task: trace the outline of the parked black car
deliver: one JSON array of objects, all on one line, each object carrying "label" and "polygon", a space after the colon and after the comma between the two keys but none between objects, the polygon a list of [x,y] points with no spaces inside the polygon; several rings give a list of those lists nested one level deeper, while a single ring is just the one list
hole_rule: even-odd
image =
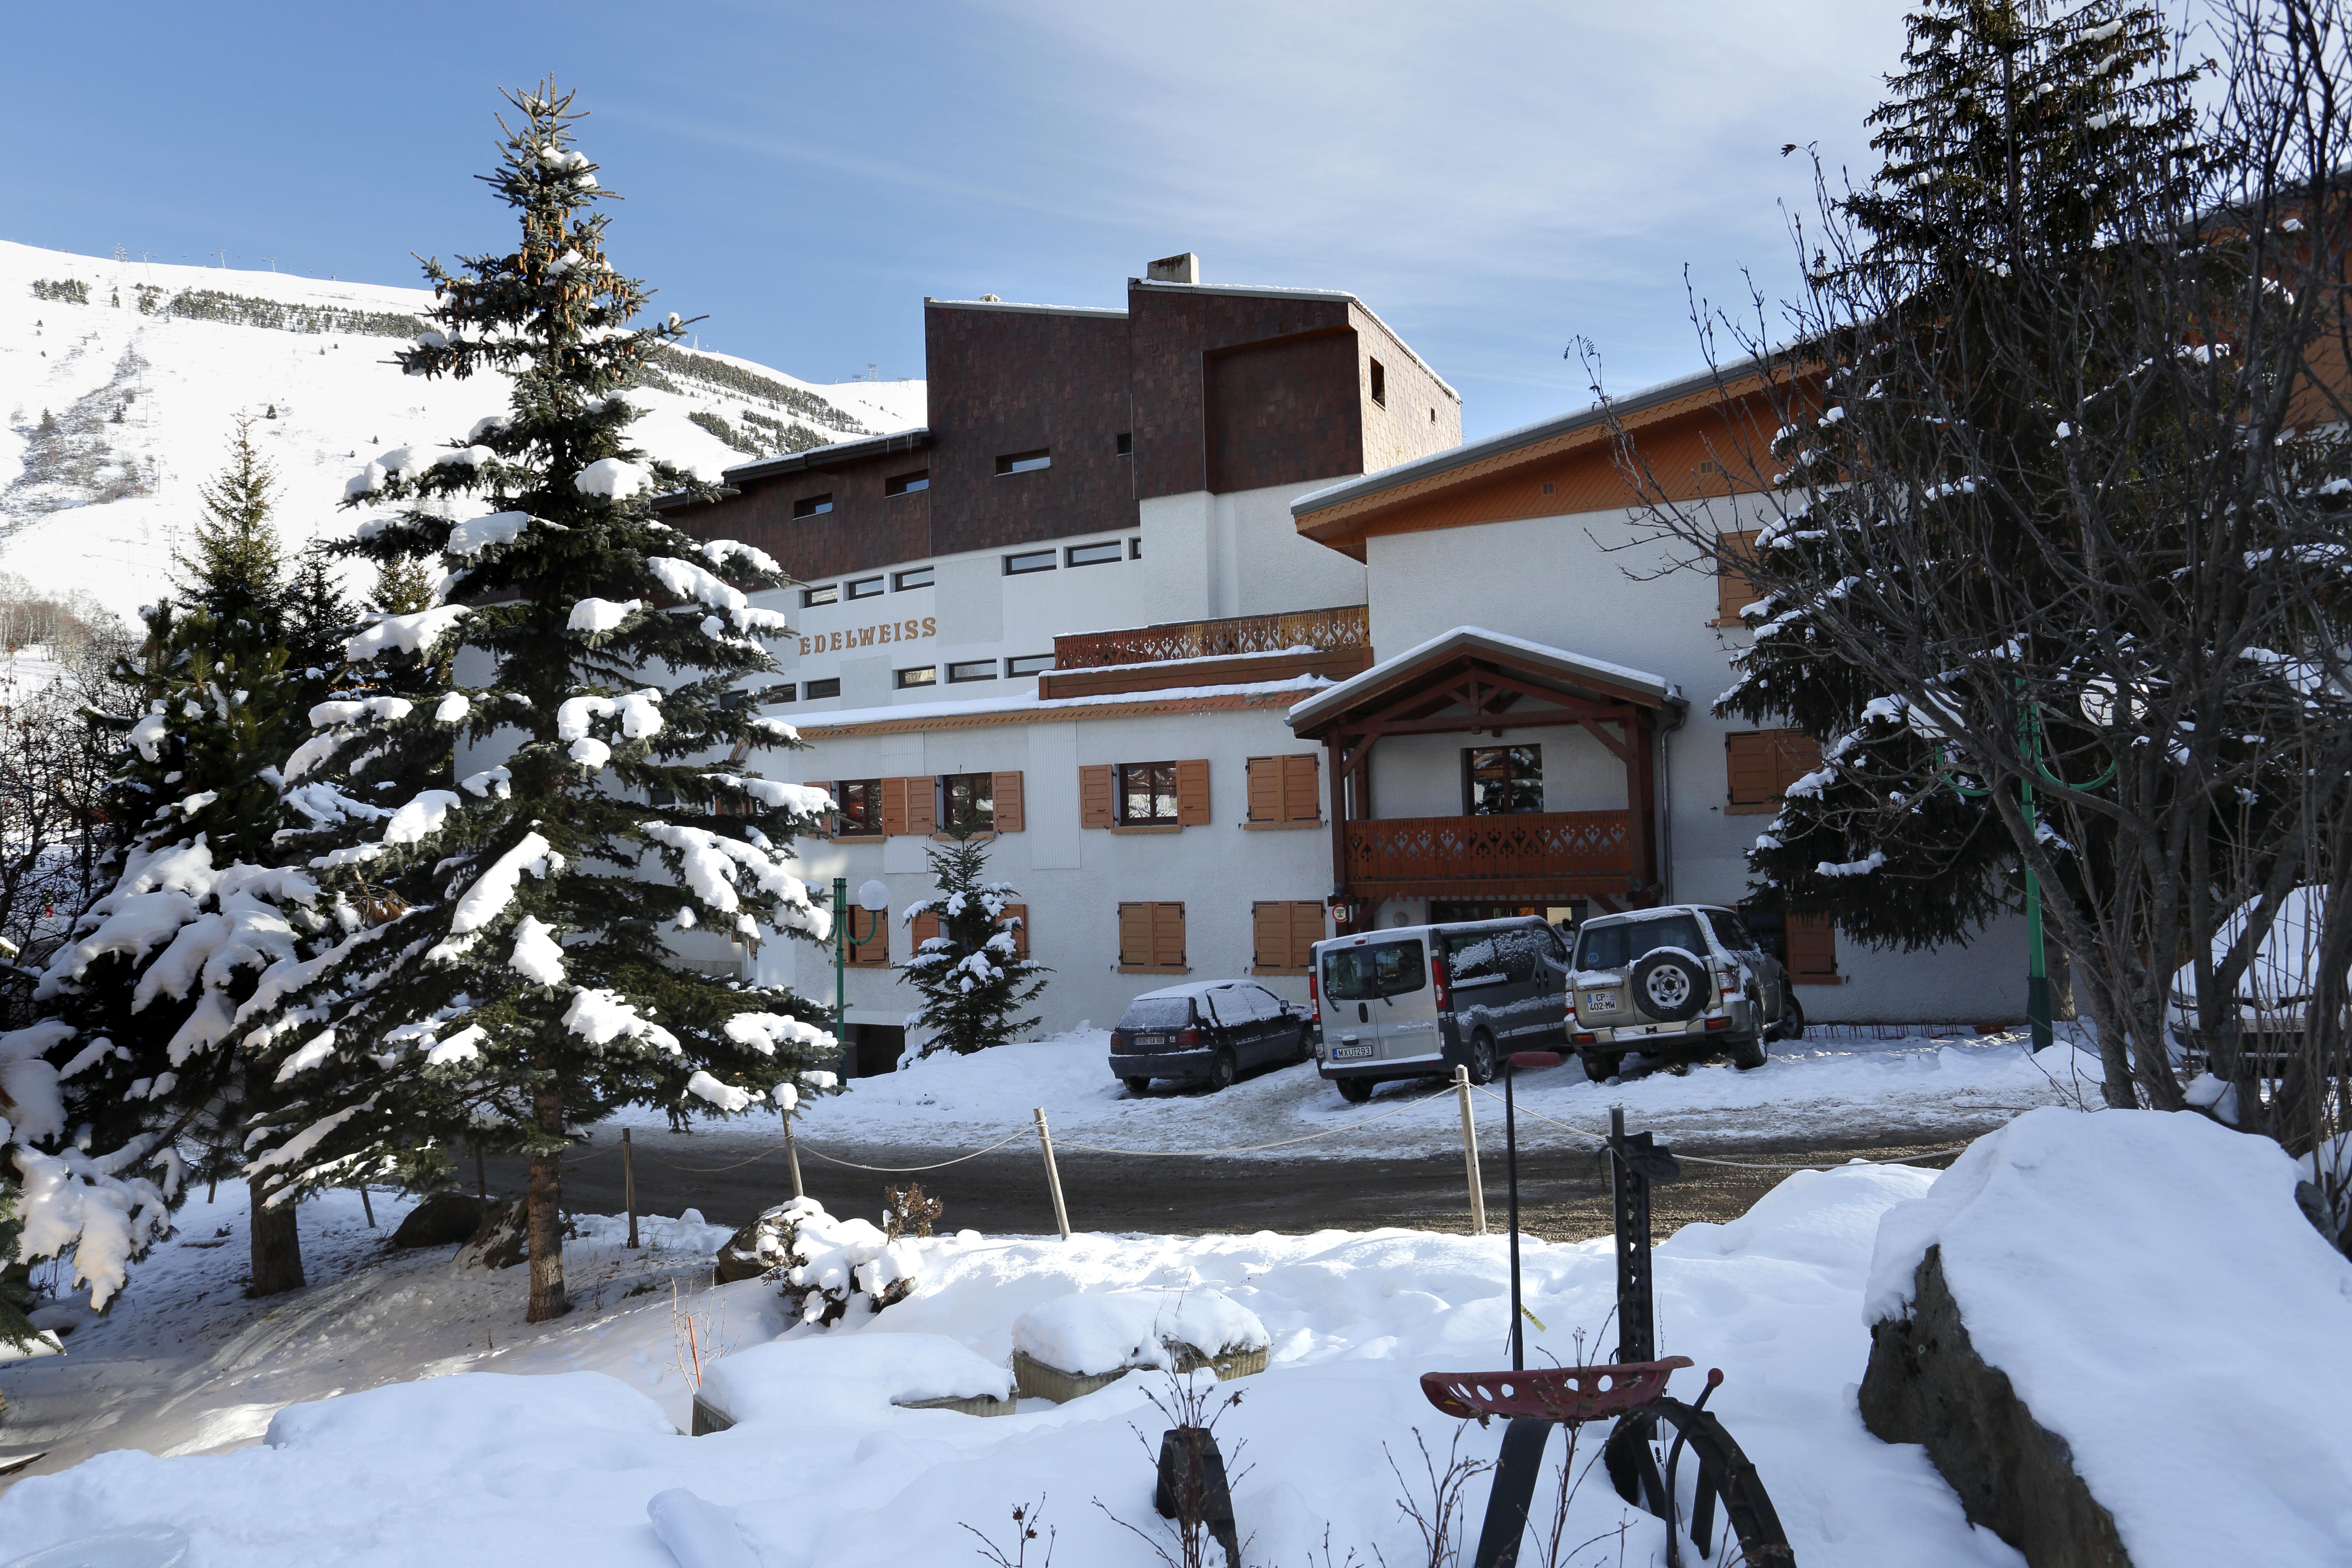
[{"label": "parked black car", "polygon": [[1187,984],[1153,992],[1135,998],[1111,1032],[1110,1069],[1131,1092],[1141,1092],[1155,1079],[1206,1083],[1214,1090],[1229,1086],[1241,1072],[1256,1067],[1305,1061],[1313,1052],[1313,1032],[1306,1013],[1245,979]]}]

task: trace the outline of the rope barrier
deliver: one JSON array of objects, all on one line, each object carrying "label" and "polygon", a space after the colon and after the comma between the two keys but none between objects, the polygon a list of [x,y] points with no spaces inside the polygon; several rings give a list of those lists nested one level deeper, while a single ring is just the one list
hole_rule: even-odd
[{"label": "rope barrier", "polygon": [[[1790,1172],[1835,1169],[1843,1164],[1895,1165],[1960,1152],[1968,1146],[1964,1144],[1907,1155],[1878,1160],[1852,1160],[1832,1164],[1818,1163],[1772,1163],[1738,1161],[1688,1153],[1675,1148],[1673,1154],[1676,1161],[1731,1168]],[[1517,1110],[1517,1114],[1554,1126],[1604,1147],[1608,1138],[1530,1110]],[[1474,1086],[1477,1092],[1499,1102],[1503,1097],[1482,1086]]]},{"label": "rope barrier", "polygon": [[833,1164],[880,1173],[913,1173],[945,1168],[974,1159],[1020,1139],[1029,1136],[1034,1129],[1023,1128],[994,1143],[943,1162],[909,1167],[890,1167],[865,1164],[831,1156],[803,1142],[799,1146],[802,1150]]},{"label": "rope barrier", "polygon": [[1250,1146],[1200,1150],[1151,1150],[1124,1149],[1075,1142],[1065,1138],[1056,1141],[1059,1147],[1133,1157],[1200,1157],[1253,1152],[1281,1148],[1337,1135],[1393,1116],[1452,1091],[1450,1085],[1418,1099],[1404,1101],[1390,1110],[1330,1129],[1289,1139]]}]

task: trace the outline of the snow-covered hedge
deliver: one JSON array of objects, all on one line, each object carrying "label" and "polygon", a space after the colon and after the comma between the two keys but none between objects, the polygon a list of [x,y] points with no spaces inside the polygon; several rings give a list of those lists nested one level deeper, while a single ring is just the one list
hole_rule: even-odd
[{"label": "snow-covered hedge", "polygon": [[831,1324],[856,1309],[867,1316],[910,1295],[919,1280],[921,1250],[912,1238],[889,1239],[879,1227],[863,1219],[833,1217],[814,1199],[797,1198],[766,1210],[755,1223],[746,1250],[767,1269],[763,1277],[780,1281],[787,1303],[803,1322]]}]

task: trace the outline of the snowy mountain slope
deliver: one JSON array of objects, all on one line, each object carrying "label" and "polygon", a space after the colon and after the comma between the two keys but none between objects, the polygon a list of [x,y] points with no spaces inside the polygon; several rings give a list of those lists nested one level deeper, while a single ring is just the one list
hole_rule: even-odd
[{"label": "snowy mountain slope", "polygon": [[[409,379],[391,361],[433,301],[425,289],[83,257],[0,242],[0,567],[52,591],[84,586],[126,616],[165,588],[171,560],[198,513],[197,486],[217,470],[236,415],[254,415],[257,439],[281,479],[277,521],[290,545],[349,531],[357,517],[336,510],[346,479],[381,449],[457,443],[477,418],[506,408],[503,384]],[[753,457],[921,424],[926,389],[920,381],[814,384],[729,355],[667,350],[633,399],[647,411],[634,433],[648,452],[710,477]]]}]

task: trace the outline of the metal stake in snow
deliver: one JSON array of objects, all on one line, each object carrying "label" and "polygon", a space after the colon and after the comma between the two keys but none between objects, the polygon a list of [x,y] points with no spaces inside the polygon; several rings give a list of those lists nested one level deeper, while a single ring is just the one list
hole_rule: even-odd
[{"label": "metal stake in snow", "polygon": [[626,1247],[631,1249],[639,1248],[639,1241],[634,1184],[633,1152],[629,1128],[624,1127],[621,1132],[621,1161],[624,1182],[624,1196],[627,1223]]},{"label": "metal stake in snow", "polygon": [[1482,1179],[1471,1099],[1472,1089],[1465,1066],[1456,1065],[1454,1079],[1462,1124],[1466,1178],[1471,1208],[1474,1237],[1486,1234]]},{"label": "metal stake in snow", "polygon": [[1055,1157],[1045,1111],[1040,1107],[1034,1110],[1035,1123],[1040,1140],[1053,1205],[1061,1237],[1066,1241],[1071,1238],[1071,1232]]}]

